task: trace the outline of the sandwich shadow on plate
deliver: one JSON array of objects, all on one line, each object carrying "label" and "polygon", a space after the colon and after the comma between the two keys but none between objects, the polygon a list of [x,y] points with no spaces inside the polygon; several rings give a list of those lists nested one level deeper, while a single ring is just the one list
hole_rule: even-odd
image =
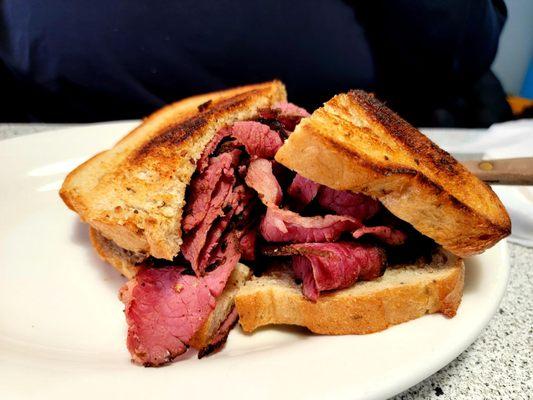
[{"label": "sandwich shadow on plate", "polygon": [[290,335],[302,337],[312,337],[317,336],[304,327],[296,325],[282,324],[277,325],[271,324],[273,325],[265,325],[257,328],[252,332],[248,333],[243,330],[239,327],[240,332],[244,335],[251,336],[257,333],[264,332],[277,332]]}]

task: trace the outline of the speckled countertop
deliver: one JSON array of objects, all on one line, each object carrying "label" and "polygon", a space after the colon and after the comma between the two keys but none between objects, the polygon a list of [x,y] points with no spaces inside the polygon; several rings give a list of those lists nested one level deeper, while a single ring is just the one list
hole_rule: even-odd
[{"label": "speckled countertop", "polygon": [[[474,399],[533,399],[533,249],[509,243],[511,270],[509,285],[498,312],[477,340],[458,357],[448,365],[422,382],[393,398],[394,400],[427,399],[451,400]],[[59,124],[0,124],[0,140],[21,135],[68,126]]]}]

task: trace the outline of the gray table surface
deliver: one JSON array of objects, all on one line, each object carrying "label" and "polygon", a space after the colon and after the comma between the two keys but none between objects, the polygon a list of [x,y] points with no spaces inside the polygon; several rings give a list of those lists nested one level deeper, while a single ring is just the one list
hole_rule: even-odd
[{"label": "gray table surface", "polygon": [[[498,313],[493,317],[489,324],[476,341],[451,363],[419,384],[396,396],[393,400],[422,399],[456,400],[467,399],[533,399],[533,249],[509,243],[511,270],[509,284]],[[51,124],[0,124],[0,139],[64,127],[73,125]]]}]

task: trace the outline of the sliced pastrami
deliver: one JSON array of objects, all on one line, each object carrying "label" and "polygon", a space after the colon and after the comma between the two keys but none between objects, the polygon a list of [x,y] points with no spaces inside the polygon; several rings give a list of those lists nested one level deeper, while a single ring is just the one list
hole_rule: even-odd
[{"label": "sliced pastrami", "polygon": [[264,158],[273,158],[283,143],[278,133],[270,129],[268,126],[255,121],[243,121],[234,123],[230,128],[232,137],[233,137],[239,142],[243,144],[248,154],[255,157]]},{"label": "sliced pastrami", "polygon": [[[254,157],[267,158],[273,158],[278,149],[282,146],[283,143],[278,132],[272,130],[269,126],[256,121],[240,121],[219,130],[205,148],[200,158],[197,163],[197,171],[201,173],[206,169],[209,163],[209,159],[215,152],[219,146],[222,147],[227,144],[226,149],[219,149],[219,152],[230,151],[239,146],[243,146],[248,154]],[[234,138],[234,141],[228,141],[228,138]]]},{"label": "sliced pastrami", "polygon": [[[232,182],[234,173],[233,168],[238,162],[238,158],[240,154],[240,150],[234,150],[231,152],[222,154],[216,157],[210,158],[208,164],[208,168],[192,180],[190,185],[185,215],[182,225],[182,229],[186,233],[195,228],[206,216],[211,207],[210,203],[216,195],[215,191],[221,187],[221,180]],[[228,185],[222,185],[225,190]]]},{"label": "sliced pastrami", "polygon": [[205,275],[204,279],[213,296],[218,297],[223,291],[228,279],[240,258],[240,254],[237,240],[233,232],[227,232],[222,236],[219,244],[209,260],[209,264],[215,268],[214,270],[209,272]]},{"label": "sliced pastrami", "polygon": [[212,260],[216,264],[214,269],[201,278],[183,273],[185,269],[180,267],[149,268],[143,269],[120,290],[121,301],[126,305],[125,311],[128,328],[127,345],[134,361],[145,366],[157,366],[169,362],[187,350],[187,344],[204,323],[215,306],[217,297],[221,294],[240,256],[236,240],[231,233],[223,238],[225,245],[217,248]]},{"label": "sliced pastrami", "polygon": [[284,129],[291,131],[293,131],[302,118],[307,117],[310,115],[306,110],[291,103],[285,102],[281,102],[276,104],[270,109],[265,109],[260,111],[260,117],[267,119],[271,119],[279,121],[283,126]]},{"label": "sliced pastrami", "polygon": [[385,265],[386,260],[384,251],[378,247],[346,242],[338,242],[336,243],[309,243],[292,245],[293,249],[297,251],[299,255],[294,255],[292,264],[296,277],[302,280],[303,293],[310,301],[317,301],[321,292],[349,287],[359,280],[371,280],[380,276]]},{"label": "sliced pastrami", "polygon": [[339,215],[343,215],[350,216],[364,222],[366,220],[372,217],[381,209],[381,203],[378,201],[370,197],[360,193],[356,193],[349,191],[341,191],[322,186],[318,192],[317,199],[320,205],[324,208],[335,212]]},{"label": "sliced pastrami", "polygon": [[232,188],[235,182],[235,178],[232,173],[228,176],[224,176],[217,184],[213,197],[206,207],[207,211],[197,227],[185,236],[181,247],[181,251],[184,257],[190,262],[193,269],[198,276],[202,276],[207,265],[204,263],[200,263],[200,254],[206,243],[207,237],[216,219],[225,215],[225,206],[229,204],[232,199]]},{"label": "sliced pastrami", "polygon": [[400,230],[387,226],[374,226],[372,227],[362,227],[353,232],[352,234],[355,239],[357,239],[365,235],[370,235],[391,246],[396,246],[404,244],[407,238],[406,234]]},{"label": "sliced pastrami", "polygon": [[294,104],[289,102],[280,102],[273,105],[272,109],[277,112],[279,116],[284,117],[298,117],[303,118],[311,115],[305,109]]},{"label": "sliced pastrami", "polygon": [[297,173],[287,191],[288,195],[293,199],[296,205],[300,210],[306,206],[316,197],[321,185],[310,180],[298,174]]},{"label": "sliced pastrami", "polygon": [[247,228],[240,232],[239,245],[241,256],[243,260],[251,261],[255,260],[255,253],[257,238],[256,226],[251,226]]},{"label": "sliced pastrami", "polygon": [[304,217],[290,210],[280,209],[276,207],[268,207],[266,213],[261,222],[260,227],[260,231],[265,240],[271,242],[288,242],[295,243],[318,242],[331,242],[337,240],[343,232],[350,232],[357,228],[361,227],[361,223],[357,220],[351,217],[331,215],[310,217]]},{"label": "sliced pastrami", "polygon": [[209,264],[211,253],[218,243],[222,235],[229,225],[231,220],[236,213],[241,213],[245,203],[248,199],[246,192],[247,190],[242,184],[234,188],[223,207],[222,212],[225,213],[212,224],[206,236],[205,241],[197,259],[197,264],[200,270],[204,270]]},{"label": "sliced pastrami", "polygon": [[132,356],[133,361],[146,366],[158,366],[169,362],[187,350],[187,344],[205,321],[215,306],[215,300],[203,278],[183,274],[184,268],[173,267],[143,269],[120,290],[120,297],[126,306],[125,313],[128,326],[127,346]]},{"label": "sliced pastrami", "polygon": [[277,180],[272,171],[272,162],[266,159],[258,158],[250,162],[245,180],[246,184],[257,192],[259,197],[264,204],[268,206],[280,205],[282,198],[282,190]]}]

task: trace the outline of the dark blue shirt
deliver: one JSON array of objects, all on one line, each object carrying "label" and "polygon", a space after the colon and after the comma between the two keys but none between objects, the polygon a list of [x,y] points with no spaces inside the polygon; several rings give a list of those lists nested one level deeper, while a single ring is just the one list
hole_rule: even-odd
[{"label": "dark blue shirt", "polygon": [[5,0],[0,3],[0,80],[4,99],[10,102],[0,110],[0,118],[7,120],[86,121],[138,118],[171,101],[194,94],[242,84],[279,78],[287,84],[290,101],[312,109],[335,94],[353,88],[361,88],[375,92],[404,115],[417,123],[430,121],[435,110],[458,96],[487,72],[493,60],[506,13],[502,0],[407,0],[383,1],[299,0],[292,1],[190,0],[175,1],[105,0],[82,1],[78,0]]}]

